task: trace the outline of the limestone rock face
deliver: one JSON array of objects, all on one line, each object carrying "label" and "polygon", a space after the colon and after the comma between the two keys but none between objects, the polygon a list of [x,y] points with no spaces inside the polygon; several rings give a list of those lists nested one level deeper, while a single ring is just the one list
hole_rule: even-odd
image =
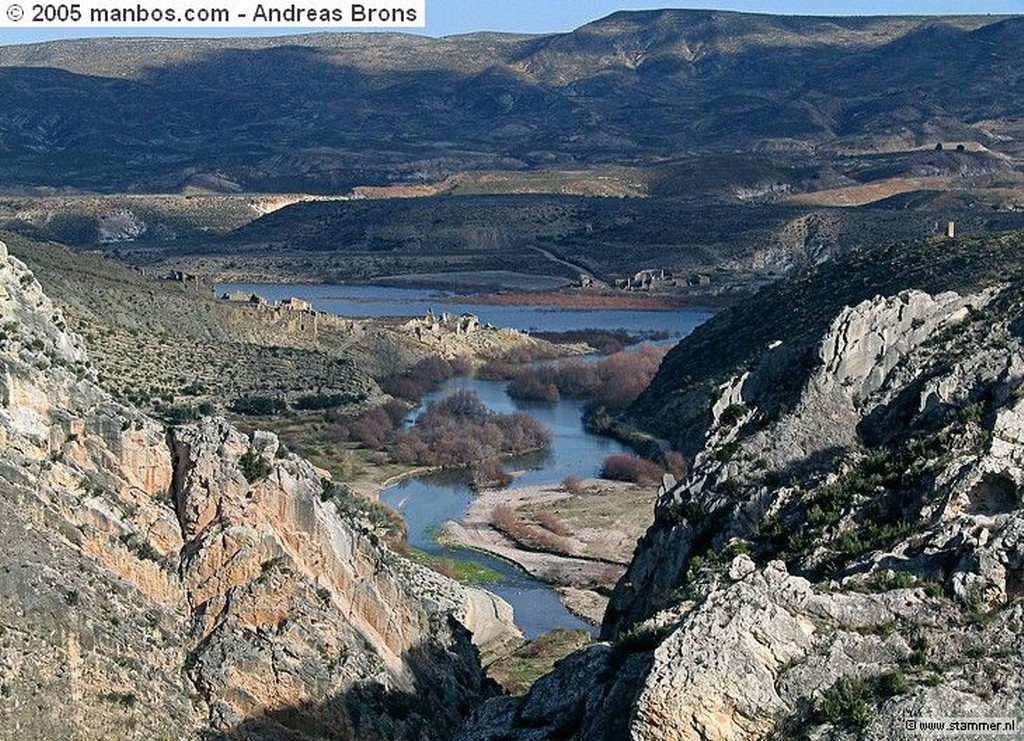
[{"label": "limestone rock face", "polygon": [[356,683],[373,681],[422,717],[409,727],[425,737],[442,737],[454,727],[468,701],[488,695],[471,629],[481,644],[518,633],[494,598],[482,598],[493,606],[488,615],[479,595],[389,552],[379,543],[370,522],[342,522],[332,503],[321,501],[322,480],[307,461],[281,453],[276,437],[264,433],[251,440],[221,420],[209,419],[198,425],[176,429],[172,435],[175,464],[174,488],[185,541],[182,578],[194,610],[192,676],[210,704],[216,726],[232,729],[266,708],[312,706],[302,722],[314,727],[320,708],[345,720],[356,737],[388,736],[387,706],[381,703],[377,714],[364,709],[354,717],[346,706]]},{"label": "limestone rock face", "polygon": [[[916,661],[915,646],[946,647],[975,639],[973,629],[934,623],[935,600],[914,590],[897,590],[880,594],[825,594],[805,579],[789,575],[782,563],[774,562],[759,570],[747,556],[739,556],[731,565],[729,577],[740,579],[722,587],[697,608],[686,612],[653,652],[654,660],[637,703],[631,729],[633,739],[755,739],[775,735],[785,737],[804,722],[797,709],[804,698],[818,696],[842,680],[855,682],[904,673]],[[900,710],[914,703],[926,704],[929,688],[884,699],[868,737],[885,738],[892,729],[892,719],[902,717]],[[1021,647],[1020,610],[1015,609],[1000,617],[997,644],[987,647],[995,653],[1009,656]],[[976,703],[974,712],[1004,714],[1013,709],[1010,702],[1024,681],[1012,666],[1005,676],[1014,689]],[[896,625],[915,625],[913,636],[902,634]],[[949,676],[950,686],[970,684]]]},{"label": "limestone rock face", "polygon": [[[566,660],[521,700],[494,700],[484,706],[462,731],[464,739],[602,738],[592,730],[606,723],[632,739],[907,738],[901,718],[963,714],[979,717],[1021,716],[1024,679],[1024,476],[1024,351],[1020,317],[1024,315],[1024,290],[1012,284],[969,296],[909,291],[843,309],[818,341],[816,357],[790,409],[777,406],[780,368],[792,367],[793,349],[776,341],[757,367],[742,370],[706,401],[704,440],[687,480],[666,489],[656,505],[656,521],[638,545],[632,564],[615,589],[601,630],[604,642]],[[609,697],[627,665],[634,683],[627,706],[609,715],[592,699]]]},{"label": "limestone rock face", "polygon": [[[170,497],[171,464],[162,427],[136,412],[111,402],[93,381],[88,361],[78,339],[65,331],[63,319],[26,268],[0,247],[0,529],[4,544],[0,583],[0,680],[5,700],[0,706],[0,736],[7,738],[168,738],[202,729],[207,713],[203,700],[181,676],[188,645],[183,631],[190,614],[186,593],[175,573],[182,540]],[[140,712],[143,707],[161,707],[160,713]]]},{"label": "limestone rock face", "polygon": [[447,738],[475,704],[496,692],[480,670],[479,653],[518,636],[508,605],[413,564],[388,550],[368,519],[341,513],[324,499],[324,483],[309,463],[282,451],[275,436],[259,432],[248,438],[219,418],[172,430],[113,400],[96,383],[88,358],[30,272],[0,245],[0,532],[5,544],[0,565],[0,738],[152,739],[228,735],[250,738]]}]

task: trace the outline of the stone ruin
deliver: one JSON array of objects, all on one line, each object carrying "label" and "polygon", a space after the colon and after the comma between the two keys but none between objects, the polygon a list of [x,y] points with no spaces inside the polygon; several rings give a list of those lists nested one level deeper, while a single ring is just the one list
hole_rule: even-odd
[{"label": "stone ruin", "polygon": [[460,336],[469,335],[485,328],[491,328],[487,325],[481,325],[477,316],[468,313],[462,314],[452,314],[444,311],[440,316],[436,316],[430,308],[423,317],[411,319],[401,327],[405,330],[411,332],[420,340],[426,339],[430,337],[441,337],[454,334]]},{"label": "stone ruin", "polygon": [[626,290],[650,290],[657,286],[673,284],[673,276],[671,272],[664,269],[646,269],[638,272],[631,277],[617,280],[615,287]]},{"label": "stone ruin", "polygon": [[321,320],[331,318],[326,313],[315,310],[310,302],[296,297],[290,297],[272,305],[266,298],[253,292],[243,291],[235,291],[221,295],[223,301],[246,305],[257,310],[257,316],[266,322],[276,324],[287,330],[311,335],[313,339],[317,337]]}]

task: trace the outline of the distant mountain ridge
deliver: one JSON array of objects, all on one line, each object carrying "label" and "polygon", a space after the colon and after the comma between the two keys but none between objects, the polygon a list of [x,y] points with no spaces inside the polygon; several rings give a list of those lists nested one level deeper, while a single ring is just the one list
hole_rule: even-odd
[{"label": "distant mountain ridge", "polygon": [[431,180],[472,169],[514,170],[646,163],[684,154],[758,150],[826,152],[899,150],[938,141],[967,141],[1013,158],[1019,154],[1024,86],[1015,53],[1024,46],[1024,19],[1019,17],[869,18],[786,17],[725,12],[673,11],[619,12],[569,33],[541,36],[475,34],[437,39],[403,35],[318,34],[300,37],[213,40],[97,39],[0,48],[0,93],[6,104],[0,116],[0,188],[74,188],[107,191],[173,191],[204,175],[241,190],[343,191],[355,186]]}]

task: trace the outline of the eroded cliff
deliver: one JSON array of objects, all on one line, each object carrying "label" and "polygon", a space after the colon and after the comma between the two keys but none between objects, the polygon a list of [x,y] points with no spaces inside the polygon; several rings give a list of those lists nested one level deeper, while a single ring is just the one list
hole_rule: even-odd
[{"label": "eroded cliff", "polygon": [[426,570],[389,551],[355,501],[339,509],[340,492],[305,461],[282,450],[273,434],[244,435],[216,417],[172,430],[113,400],[99,387],[83,347],[25,266],[0,246],[0,523],[5,544],[0,572],[0,736],[7,738],[187,738],[205,734],[265,738],[446,738],[478,702],[496,691],[480,669],[479,654],[517,636],[507,604]]}]

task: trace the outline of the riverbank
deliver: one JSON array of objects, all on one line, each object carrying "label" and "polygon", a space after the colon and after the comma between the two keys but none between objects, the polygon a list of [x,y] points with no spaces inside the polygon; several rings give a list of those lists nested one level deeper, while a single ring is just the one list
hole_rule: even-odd
[{"label": "riverbank", "polygon": [[563,604],[576,615],[595,624],[600,624],[610,592],[628,564],[636,542],[652,521],[656,488],[590,478],[584,481],[537,485],[486,491],[474,498],[461,521],[449,520],[439,532],[438,541],[447,546],[481,551],[515,564],[531,575],[556,589]]}]

